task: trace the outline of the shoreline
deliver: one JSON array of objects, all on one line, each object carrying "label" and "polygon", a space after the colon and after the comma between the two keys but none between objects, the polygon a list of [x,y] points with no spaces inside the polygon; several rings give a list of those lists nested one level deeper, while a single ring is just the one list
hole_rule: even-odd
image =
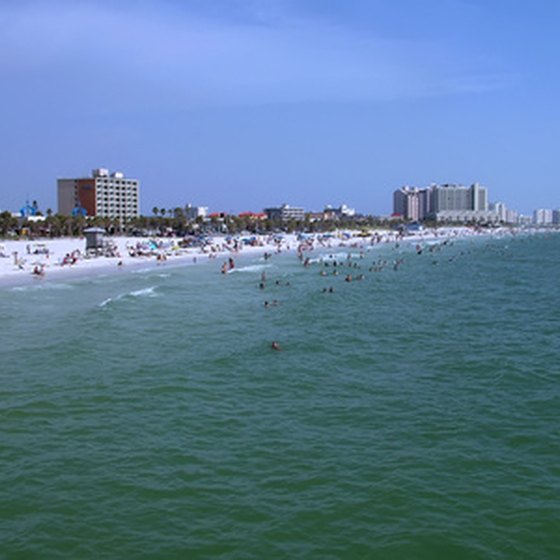
[{"label": "shoreline", "polygon": [[[365,248],[397,243],[423,243],[446,238],[458,239],[483,236],[496,237],[524,232],[534,233],[539,230],[513,230],[506,228],[478,231],[465,227],[455,227],[436,230],[426,229],[403,237],[393,230],[378,230],[371,232],[369,236],[353,236],[356,232],[338,231],[327,237],[322,234],[303,234],[302,238],[298,239],[299,234],[230,236],[216,236],[204,247],[178,248],[178,238],[106,237],[114,250],[114,256],[85,257],[85,238],[38,239],[33,241],[19,240],[0,241],[0,247],[4,257],[0,259],[0,289],[31,285],[54,281],[78,280],[101,275],[133,272],[144,267],[151,268],[175,266],[189,266],[216,261],[218,271],[224,260],[265,253],[305,252],[318,249],[338,249],[342,247]],[[144,248],[151,247],[149,254],[132,256],[138,246]],[[34,275],[32,270],[37,267],[45,271],[43,276]],[[243,239],[255,240],[253,245],[244,244]],[[71,256],[72,264],[63,264]]]}]

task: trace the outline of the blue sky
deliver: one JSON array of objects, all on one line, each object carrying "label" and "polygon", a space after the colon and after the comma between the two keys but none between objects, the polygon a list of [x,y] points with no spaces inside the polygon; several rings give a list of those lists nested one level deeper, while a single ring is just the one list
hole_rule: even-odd
[{"label": "blue sky", "polygon": [[257,210],[284,202],[312,209],[345,203],[364,213],[383,214],[391,212],[392,190],[405,184],[423,186],[433,182],[483,183],[491,197],[525,213],[537,207],[560,207],[556,184],[560,141],[559,66],[560,42],[557,36],[560,2],[505,0],[103,0],[0,0],[0,161],[3,171],[0,181],[0,208],[18,209],[28,197],[37,200],[42,208],[56,208],[56,177],[82,176],[99,166],[120,170],[141,181],[142,210],[147,214],[154,205],[168,207],[194,203],[225,211]]}]

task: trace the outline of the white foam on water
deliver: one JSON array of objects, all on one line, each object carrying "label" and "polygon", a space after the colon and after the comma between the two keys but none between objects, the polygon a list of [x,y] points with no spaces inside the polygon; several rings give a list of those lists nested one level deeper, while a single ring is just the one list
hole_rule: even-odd
[{"label": "white foam on water", "polygon": [[234,268],[228,271],[228,273],[241,272],[250,272],[248,273],[256,272],[260,272],[268,268],[272,268],[272,264],[255,264],[237,268]]},{"label": "white foam on water", "polygon": [[10,289],[13,291],[20,292],[34,291],[37,290],[57,291],[62,290],[72,289],[75,287],[68,284],[49,282],[47,283],[42,283],[33,285],[21,286],[16,286]]},{"label": "white foam on water", "polygon": [[130,292],[124,295],[126,296],[126,295],[134,297],[142,297],[144,296],[153,297],[157,294],[154,293],[156,288],[156,286],[152,286],[150,287]]},{"label": "white foam on water", "polygon": [[113,298],[108,298],[102,302],[97,306],[101,308],[104,307],[113,301],[114,301]]},{"label": "white foam on water", "polygon": [[110,297],[102,301],[102,302],[97,306],[101,308],[105,307],[109,304],[120,300],[127,297],[157,297],[155,290],[158,286],[152,286],[150,287],[120,294],[113,298]]}]

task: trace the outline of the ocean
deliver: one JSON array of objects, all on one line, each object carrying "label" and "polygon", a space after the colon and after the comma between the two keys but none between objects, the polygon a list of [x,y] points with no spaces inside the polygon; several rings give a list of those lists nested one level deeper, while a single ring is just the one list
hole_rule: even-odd
[{"label": "ocean", "polygon": [[220,274],[221,260],[190,266],[164,265],[71,281],[38,281],[27,286],[0,288],[1,343],[0,358],[0,558],[269,559],[555,559],[560,557],[560,282],[560,235],[521,235],[498,238],[480,237],[425,244],[420,255],[410,242],[365,248],[315,249],[307,268],[290,252],[265,260],[256,256],[239,257],[231,274]]}]

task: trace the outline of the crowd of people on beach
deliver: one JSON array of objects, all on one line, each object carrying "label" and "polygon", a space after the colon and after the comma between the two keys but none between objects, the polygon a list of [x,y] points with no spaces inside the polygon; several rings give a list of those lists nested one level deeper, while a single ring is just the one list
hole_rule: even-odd
[{"label": "crowd of people on beach", "polygon": [[[80,240],[84,247],[76,247],[76,240],[64,239],[30,243],[22,242],[8,242],[2,249],[0,256],[13,256],[13,265],[10,269],[0,258],[0,277],[27,272],[36,278],[43,278],[53,270],[78,268],[84,270],[115,263],[118,269],[123,269],[127,264],[154,260],[159,266],[171,259],[178,261],[187,259],[194,264],[203,260],[214,260],[225,254],[226,258],[221,265],[221,272],[225,274],[235,269],[235,256],[248,252],[254,253],[263,250],[262,257],[266,263],[275,255],[294,249],[297,257],[306,269],[317,263],[310,257],[318,251],[348,247],[359,256],[343,263],[340,256],[331,256],[325,260],[321,275],[341,275],[347,283],[364,280],[366,272],[380,272],[387,268],[397,271],[406,263],[403,258],[398,257],[391,261],[379,259],[362,269],[362,261],[365,253],[375,246],[392,243],[396,250],[405,242],[411,242],[417,255],[428,254],[433,257],[432,264],[438,265],[437,252],[452,242],[455,237],[500,234],[500,232],[465,228],[428,229],[408,236],[402,231],[395,230],[364,232],[338,232],[331,234],[310,234],[231,236],[202,237],[195,239],[116,238],[105,240],[103,253],[91,254],[85,250],[85,239]],[[516,230],[502,230],[514,234]],[[267,283],[261,281],[261,288]],[[328,286],[325,293],[330,293]]]}]

